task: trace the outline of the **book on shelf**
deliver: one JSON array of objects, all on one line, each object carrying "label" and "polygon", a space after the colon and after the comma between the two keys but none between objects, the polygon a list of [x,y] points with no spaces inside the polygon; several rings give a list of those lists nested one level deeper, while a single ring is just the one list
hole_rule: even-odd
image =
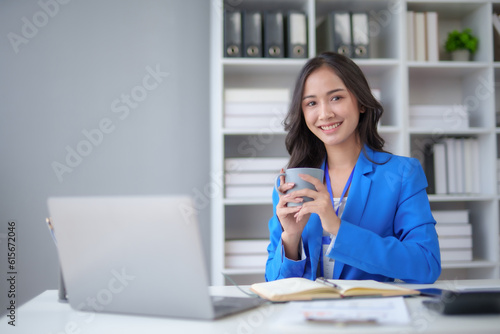
[{"label": "book on shelf", "polygon": [[262,254],[225,254],[225,267],[227,268],[246,269],[265,268],[266,262],[268,258],[267,253]]},{"label": "book on shelf", "polygon": [[407,43],[407,60],[410,61],[415,61],[415,40],[414,25],[415,15],[414,11],[407,11],[406,17],[407,17],[406,21],[407,25],[407,37],[406,35]]},{"label": "book on shelf", "polygon": [[391,284],[379,282],[372,280],[338,280],[318,278],[315,281],[300,277],[293,277],[272,281],[252,284],[250,290],[265,299],[278,302],[303,300],[326,299],[334,299],[346,297],[351,297],[380,296],[384,297],[389,296],[401,296],[418,295],[419,291],[405,288]]},{"label": "book on shelf", "polygon": [[441,250],[441,260],[442,262],[463,261],[472,261],[473,259],[472,250],[471,248],[469,249],[451,249]]},{"label": "book on shelf", "polygon": [[262,157],[254,158],[226,158],[224,164],[224,168],[226,172],[271,172],[280,173],[278,172],[288,164],[289,158],[287,157],[270,157],[268,158]]},{"label": "book on shelf", "polygon": [[425,13],[421,12],[415,12],[414,17],[415,51],[415,58],[414,56],[415,61],[426,61],[427,47],[426,42],[426,38]]},{"label": "book on shelf", "polygon": [[256,198],[271,197],[273,189],[273,185],[262,186],[258,185],[225,185],[225,194],[226,198],[245,198],[249,197]]},{"label": "book on shelf", "polygon": [[233,240],[225,240],[225,253],[234,255],[239,254],[267,254],[267,248],[269,244],[269,239],[237,239]]},{"label": "book on shelf", "polygon": [[445,138],[444,141],[446,149],[446,154],[447,176],[447,180],[448,188],[447,190],[448,194],[453,194],[458,193],[457,188],[457,179],[459,176],[457,175],[456,156],[457,152],[456,145],[456,140],[453,138]]},{"label": "book on shelf", "polygon": [[224,118],[224,127],[227,129],[259,129],[260,131],[264,130],[276,132],[283,131],[284,129],[283,121],[285,117],[283,116],[272,115],[266,116],[230,116],[226,115]]},{"label": "book on shelf", "polygon": [[463,223],[465,224],[469,223],[469,210],[432,210],[432,214],[437,223],[442,224],[450,224],[448,223],[457,224]]},{"label": "book on shelf", "polygon": [[436,12],[429,11],[425,13],[426,45],[426,52],[427,50],[426,59],[428,61],[435,62],[439,61],[439,53],[438,30],[438,13]]},{"label": "book on shelf", "polygon": [[500,58],[500,18],[498,14],[493,12],[492,17],[492,23],[494,28],[493,35],[494,41],[493,45],[494,49],[494,60],[499,62]]},{"label": "book on shelf", "polygon": [[471,236],[472,234],[472,228],[471,224],[436,224],[435,226],[438,237],[446,237],[467,236]]},{"label": "book on shelf", "polygon": [[265,116],[272,117],[274,116],[283,118],[283,120],[286,115],[288,110],[288,101],[269,102],[241,101],[226,101],[224,108],[224,117],[261,117]]},{"label": "book on shelf", "polygon": [[225,185],[262,185],[273,186],[276,178],[278,174],[277,172],[225,172]]},{"label": "book on shelf", "polygon": [[439,240],[439,245],[441,250],[452,249],[471,249],[472,247],[472,237],[470,236],[460,236],[456,237],[440,237]]},{"label": "book on shelf", "polygon": [[410,123],[409,122],[410,127],[421,128],[419,127],[430,129],[439,128],[443,130],[461,130],[469,128],[469,119],[467,109],[465,105],[457,104],[452,105],[410,105],[409,109]]},{"label": "book on shelf", "polygon": [[431,11],[423,12],[407,11],[406,17],[407,33],[407,59],[410,61],[430,61],[435,62],[439,61],[438,21],[438,13]]},{"label": "book on shelf", "polygon": [[444,143],[437,143],[433,145],[434,154],[433,155],[433,166],[434,170],[427,170],[426,174],[429,179],[430,174],[434,176],[433,182],[435,186],[435,194],[447,194],[447,188],[448,190],[447,181],[446,153],[446,147]]}]

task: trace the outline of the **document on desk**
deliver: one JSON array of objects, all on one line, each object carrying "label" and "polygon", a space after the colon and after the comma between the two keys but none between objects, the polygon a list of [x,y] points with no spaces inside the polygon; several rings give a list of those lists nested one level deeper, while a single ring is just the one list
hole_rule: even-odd
[{"label": "document on desk", "polygon": [[338,300],[321,300],[302,302],[291,302],[286,305],[283,315],[289,316],[297,321],[299,319],[303,322],[309,321],[339,324],[363,324],[404,325],[410,323],[410,317],[403,297],[388,297],[386,298],[349,298]]}]

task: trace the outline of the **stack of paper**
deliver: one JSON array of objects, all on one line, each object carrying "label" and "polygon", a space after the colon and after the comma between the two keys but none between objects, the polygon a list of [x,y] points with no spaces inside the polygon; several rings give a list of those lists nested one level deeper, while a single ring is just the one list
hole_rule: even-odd
[{"label": "stack of paper", "polygon": [[464,261],[471,261],[473,257],[472,254],[472,227],[469,221],[469,214],[468,210],[439,210],[431,211],[437,223],[436,226],[436,230],[438,234],[441,253],[441,262]]},{"label": "stack of paper", "polygon": [[435,130],[461,130],[469,128],[469,116],[465,105],[412,105],[409,107],[410,123],[410,127],[417,128],[423,128]]},{"label": "stack of paper", "polygon": [[288,162],[288,158],[225,158],[225,194],[226,198],[239,198],[258,197],[271,198],[275,180],[278,175],[280,170],[285,167]]},{"label": "stack of paper", "polygon": [[439,61],[438,21],[438,12],[421,12],[407,11],[407,53],[409,61]]},{"label": "stack of paper", "polygon": [[269,243],[269,239],[254,239],[250,240],[229,240],[225,242],[225,268],[252,269],[256,268],[261,269],[265,268],[267,259],[267,247]]},{"label": "stack of paper", "polygon": [[290,93],[288,89],[267,89],[245,88],[226,88],[224,95],[224,127],[228,129],[252,129],[260,131],[283,131],[283,122],[287,112],[290,98]]}]

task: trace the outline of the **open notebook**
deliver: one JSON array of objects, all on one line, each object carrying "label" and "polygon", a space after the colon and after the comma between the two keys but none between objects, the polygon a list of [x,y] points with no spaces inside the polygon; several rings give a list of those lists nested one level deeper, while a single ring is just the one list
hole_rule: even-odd
[{"label": "open notebook", "polygon": [[315,281],[304,278],[287,278],[279,280],[253,284],[250,290],[263,298],[272,301],[288,301],[338,298],[358,296],[395,296],[418,295],[419,291],[400,287],[392,284],[378,282],[373,280],[336,280],[319,278]]}]

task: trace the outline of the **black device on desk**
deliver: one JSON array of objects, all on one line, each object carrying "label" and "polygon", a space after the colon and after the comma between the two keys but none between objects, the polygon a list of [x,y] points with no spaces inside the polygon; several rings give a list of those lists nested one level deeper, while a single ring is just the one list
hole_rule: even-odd
[{"label": "black device on desk", "polygon": [[454,291],[442,290],[440,296],[438,297],[423,301],[424,305],[429,308],[444,314],[450,315],[455,314],[477,314],[500,313],[500,290],[490,291],[480,290],[482,291]]}]

